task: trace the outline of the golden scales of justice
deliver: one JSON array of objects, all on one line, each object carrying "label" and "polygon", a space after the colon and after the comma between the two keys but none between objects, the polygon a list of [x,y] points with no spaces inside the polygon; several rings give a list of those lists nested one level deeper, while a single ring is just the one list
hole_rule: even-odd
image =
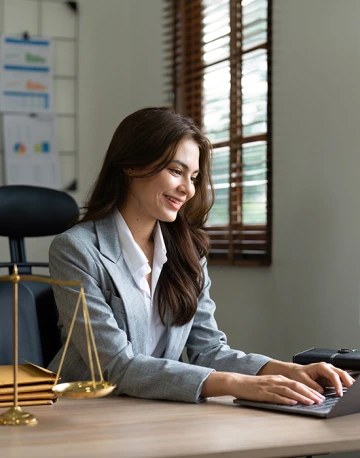
[{"label": "golden scales of justice", "polygon": [[[93,398],[105,396],[111,393],[117,385],[104,381],[99,360],[83,287],[81,286],[74,313],[58,370],[52,390],[59,396],[75,398],[81,399],[86,398]],[[71,281],[55,280],[47,277],[28,275],[19,275],[17,266],[15,263],[12,275],[6,276],[0,276],[0,281],[11,281],[13,284],[13,360],[14,398],[13,407],[0,416],[0,425],[36,425],[38,422],[35,416],[22,410],[18,405],[18,295],[18,284],[21,280],[41,282],[70,286],[77,286],[82,285],[83,281]],[[65,357],[79,308],[81,302],[82,307],[89,360],[89,364],[92,380],[58,384],[61,370]],[[95,381],[95,376],[93,356],[95,357],[98,372],[100,377],[100,381]]]}]

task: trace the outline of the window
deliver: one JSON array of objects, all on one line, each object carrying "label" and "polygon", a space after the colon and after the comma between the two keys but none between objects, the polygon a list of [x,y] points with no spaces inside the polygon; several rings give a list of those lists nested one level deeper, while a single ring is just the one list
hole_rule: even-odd
[{"label": "window", "polygon": [[193,118],[213,143],[212,172],[216,195],[216,199],[207,224],[207,229],[211,239],[210,260],[216,263],[255,265],[268,265],[271,261],[271,76],[270,68],[271,56],[271,0],[167,0],[165,9],[168,76],[172,98],[176,110]]}]

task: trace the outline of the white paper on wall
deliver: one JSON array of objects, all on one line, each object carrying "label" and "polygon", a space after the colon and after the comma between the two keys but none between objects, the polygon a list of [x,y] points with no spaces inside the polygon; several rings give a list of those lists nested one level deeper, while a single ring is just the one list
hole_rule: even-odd
[{"label": "white paper on wall", "polygon": [[4,166],[5,172],[5,183],[8,185],[21,184],[48,187],[56,189],[60,188],[59,158],[56,137],[56,117],[51,114],[40,114],[35,116],[8,114],[3,114],[3,121]]},{"label": "white paper on wall", "polygon": [[53,102],[53,44],[51,39],[44,38],[32,39],[23,39],[4,35],[1,37],[0,54],[0,110],[4,112],[12,112],[33,113],[46,112],[50,113],[54,111]]}]

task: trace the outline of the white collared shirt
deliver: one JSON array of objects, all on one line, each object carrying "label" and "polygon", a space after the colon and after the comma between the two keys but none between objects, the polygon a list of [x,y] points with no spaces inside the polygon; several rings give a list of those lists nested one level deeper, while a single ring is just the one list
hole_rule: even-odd
[{"label": "white collared shirt", "polygon": [[[153,265],[151,270],[149,262],[144,253],[134,239],[124,219],[118,210],[115,210],[114,215],[124,259],[137,285],[143,296],[149,319],[148,328],[148,340],[146,346],[146,354],[155,357],[162,357],[165,351],[167,334],[166,328],[162,323],[159,315],[157,297],[155,293],[158,280],[160,276],[163,266],[167,260],[166,253],[166,249],[159,222],[156,223],[154,234],[154,246]],[[151,284],[151,291],[148,282],[145,277],[152,271]]]}]

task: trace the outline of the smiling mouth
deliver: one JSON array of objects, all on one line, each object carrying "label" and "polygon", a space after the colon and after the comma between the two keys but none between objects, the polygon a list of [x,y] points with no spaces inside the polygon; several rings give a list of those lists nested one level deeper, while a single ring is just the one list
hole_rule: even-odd
[{"label": "smiling mouth", "polygon": [[182,202],[181,202],[170,196],[166,195],[165,195],[167,199],[175,203],[176,204],[181,205]]},{"label": "smiling mouth", "polygon": [[178,200],[170,196],[166,195],[165,196],[169,202],[173,207],[179,209],[184,202]]}]

